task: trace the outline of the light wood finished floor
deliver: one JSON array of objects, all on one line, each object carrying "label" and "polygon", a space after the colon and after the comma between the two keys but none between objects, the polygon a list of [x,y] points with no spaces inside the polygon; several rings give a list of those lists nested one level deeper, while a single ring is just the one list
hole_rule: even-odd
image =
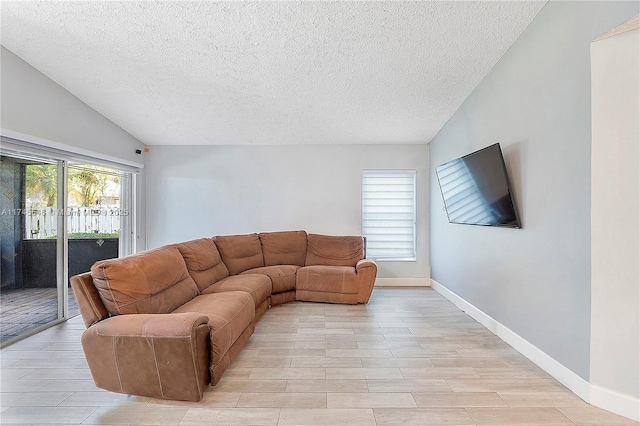
[{"label": "light wood finished floor", "polygon": [[1,350],[0,420],[2,424],[221,425],[591,425],[625,425],[637,423],[588,405],[483,327],[431,289],[376,288],[369,305],[352,306],[308,303],[290,303],[267,310],[249,343],[215,388],[211,388],[200,403],[171,402],[104,392],[93,387],[79,341],[84,328],[79,317]]}]

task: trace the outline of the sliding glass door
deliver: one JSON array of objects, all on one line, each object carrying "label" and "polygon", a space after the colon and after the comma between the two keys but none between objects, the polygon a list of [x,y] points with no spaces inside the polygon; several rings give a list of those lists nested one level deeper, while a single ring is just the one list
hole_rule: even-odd
[{"label": "sliding glass door", "polygon": [[89,271],[92,264],[100,260],[132,254],[135,231],[134,208],[135,173],[102,166],[88,162],[68,160],[3,149],[0,156],[0,169],[2,180],[0,195],[0,260],[0,346],[4,346],[79,313],[78,307],[68,280],[70,276]]},{"label": "sliding glass door", "polygon": [[58,232],[64,225],[64,216],[62,210],[64,194],[64,161],[19,155],[1,155],[0,166],[2,178],[2,190],[0,194],[0,239],[1,243],[0,294],[0,343],[8,342],[29,334],[64,317],[63,272],[61,267],[63,258],[64,234]]}]

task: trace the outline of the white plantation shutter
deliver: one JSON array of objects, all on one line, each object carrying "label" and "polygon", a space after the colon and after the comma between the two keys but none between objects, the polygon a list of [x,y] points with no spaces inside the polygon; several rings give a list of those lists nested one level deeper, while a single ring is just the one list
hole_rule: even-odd
[{"label": "white plantation shutter", "polygon": [[363,234],[366,238],[367,248],[367,258],[374,259],[399,260],[415,260],[416,256],[415,249],[416,187],[416,170],[364,171],[363,173],[362,190]]}]

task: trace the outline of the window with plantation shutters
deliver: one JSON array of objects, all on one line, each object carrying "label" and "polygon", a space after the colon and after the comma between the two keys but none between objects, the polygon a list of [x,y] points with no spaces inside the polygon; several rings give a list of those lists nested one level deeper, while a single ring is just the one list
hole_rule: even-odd
[{"label": "window with plantation shutters", "polygon": [[379,260],[415,260],[416,182],[416,170],[364,170],[363,174],[362,187],[362,212],[363,234],[366,238],[367,258]]}]

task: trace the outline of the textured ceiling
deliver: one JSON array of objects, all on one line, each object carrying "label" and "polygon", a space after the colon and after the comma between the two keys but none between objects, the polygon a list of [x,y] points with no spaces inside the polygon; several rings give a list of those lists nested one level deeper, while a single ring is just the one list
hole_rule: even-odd
[{"label": "textured ceiling", "polygon": [[1,41],[3,45],[134,136],[149,145],[250,144],[428,143],[541,9],[545,2],[514,1],[510,2],[232,2],[124,2],[24,2],[2,1]]}]

